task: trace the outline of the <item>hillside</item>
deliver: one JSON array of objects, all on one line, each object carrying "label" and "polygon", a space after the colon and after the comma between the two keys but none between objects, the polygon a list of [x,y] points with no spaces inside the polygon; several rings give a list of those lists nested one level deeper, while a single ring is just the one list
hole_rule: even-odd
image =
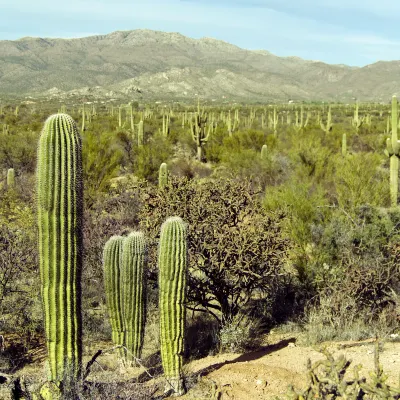
[{"label": "hillside", "polygon": [[380,62],[360,68],[304,60],[297,57],[278,57],[266,51],[254,51],[243,49],[228,43],[210,38],[192,39],[179,34],[145,30],[134,30],[74,39],[51,39],[26,37],[15,41],[6,40],[0,41],[0,95],[14,94],[21,95],[44,93],[49,90],[59,95],[68,92],[79,94],[96,93],[102,96],[118,97],[122,95],[141,98],[163,98],[192,99],[196,94],[204,98],[220,100],[224,98],[242,100],[276,101],[297,100],[351,100],[354,96],[361,100],[385,101],[400,89],[400,61]]}]

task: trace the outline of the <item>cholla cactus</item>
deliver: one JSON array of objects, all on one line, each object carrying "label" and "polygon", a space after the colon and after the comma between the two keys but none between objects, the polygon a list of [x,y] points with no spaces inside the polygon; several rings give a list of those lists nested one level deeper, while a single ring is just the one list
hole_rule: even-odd
[{"label": "cholla cactus", "polygon": [[159,295],[160,329],[161,353],[164,372],[168,383],[166,390],[172,389],[178,395],[185,393],[182,374],[182,358],[184,347],[185,311],[186,287],[187,259],[187,238],[186,225],[180,217],[170,217],[164,223],[161,228],[159,248]]},{"label": "cholla cactus", "polygon": [[50,380],[65,391],[68,383],[80,377],[81,370],[82,344],[81,332],[82,330],[80,305],[81,301],[80,281],[82,265],[83,182],[82,175],[81,140],[74,120],[67,114],[55,114],[46,119],[40,138],[38,149],[37,184],[40,274],[41,278],[41,293],[44,307],[45,329],[48,353]]}]

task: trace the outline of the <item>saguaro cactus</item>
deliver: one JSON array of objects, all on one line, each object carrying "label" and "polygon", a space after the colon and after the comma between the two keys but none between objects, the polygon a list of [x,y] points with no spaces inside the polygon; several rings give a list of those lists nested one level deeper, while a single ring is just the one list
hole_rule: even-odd
[{"label": "saguaro cactus", "polygon": [[343,133],[342,138],[342,143],[341,152],[343,157],[346,157],[347,153],[347,138],[346,133]]},{"label": "saguaro cactus", "polygon": [[388,138],[386,142],[387,146],[387,154],[390,158],[390,191],[391,203],[392,207],[397,206],[398,190],[398,173],[399,167],[400,145],[397,134],[398,122],[398,106],[397,97],[394,95],[392,98],[392,133],[391,138]]},{"label": "saguaro cactus", "polygon": [[200,107],[198,107],[198,112],[195,114],[194,119],[191,123],[190,127],[191,127],[192,140],[196,143],[197,149],[197,159],[202,162],[203,156],[203,148],[205,144],[209,140],[210,131],[209,129],[206,135],[206,127],[208,118],[204,114],[204,112],[200,112]]},{"label": "saguaro cactus", "polygon": [[15,170],[13,168],[9,168],[7,172],[7,189],[13,189],[15,186]]},{"label": "saguaro cactus", "polygon": [[159,295],[160,329],[161,353],[164,372],[168,383],[166,390],[172,389],[177,395],[181,395],[185,392],[182,377],[182,356],[184,348],[185,311],[187,256],[187,232],[186,225],[180,217],[170,217],[164,223],[161,228],[161,232],[159,248]]},{"label": "saguaro cactus", "polygon": [[39,241],[41,291],[44,309],[45,327],[50,373],[49,379],[65,391],[66,385],[80,376],[82,351],[81,296],[80,282],[82,263],[82,231],[83,197],[81,147],[81,139],[74,121],[68,114],[54,114],[47,119],[41,133],[38,149],[37,184]]},{"label": "saguaro cactus", "polygon": [[138,141],[138,145],[139,147],[143,146],[144,142],[144,125],[143,120],[140,120],[138,124],[138,135],[137,139]]},{"label": "saguaro cactus", "polygon": [[332,129],[332,121],[331,106],[329,106],[327,116],[326,124],[324,124],[321,120],[320,123],[321,129],[325,131],[326,134],[330,132]]},{"label": "saguaro cactus", "polygon": [[136,358],[140,358],[141,352],[143,345],[146,311],[146,295],[144,282],[145,278],[146,246],[145,238],[142,232],[132,232],[123,241],[121,276],[122,286],[122,295],[124,308],[125,345],[127,349],[127,361],[129,365],[134,364]]},{"label": "saguaro cactus", "polygon": [[168,167],[166,163],[162,163],[160,166],[159,171],[159,188],[161,188],[165,187],[168,183]]},{"label": "saguaro cactus", "polygon": [[261,159],[263,160],[267,160],[268,158],[268,148],[266,144],[265,143],[262,147],[261,152]]},{"label": "saguaro cactus", "polygon": [[[124,237],[120,236],[112,236],[106,243],[104,247],[103,254],[104,281],[105,287],[106,300],[112,332],[112,340],[115,345],[121,346],[125,346],[124,329],[124,307],[121,284],[121,270],[123,246]],[[126,357],[126,353],[122,347],[119,352],[119,354],[121,361],[125,362]]]}]

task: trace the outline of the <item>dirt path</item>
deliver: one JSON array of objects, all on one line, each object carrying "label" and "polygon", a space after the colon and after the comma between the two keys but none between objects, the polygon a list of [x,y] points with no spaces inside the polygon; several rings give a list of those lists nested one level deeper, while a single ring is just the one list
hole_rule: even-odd
[{"label": "dirt path", "polygon": [[[192,387],[182,399],[194,399],[198,400],[212,398],[224,400],[231,399],[243,400],[272,399],[278,396],[283,398],[287,391],[288,385],[292,384],[297,390],[303,388],[307,381],[306,368],[308,358],[313,362],[326,357],[314,348],[297,346],[294,338],[286,337],[270,341],[271,344],[258,351],[245,354],[227,354],[210,357],[195,361],[186,366],[187,372],[201,375],[198,385]],[[360,375],[368,377],[369,371],[374,371],[374,339],[361,342],[337,342],[324,345],[335,358],[342,354],[349,360],[353,361],[349,369],[351,377],[354,365],[363,364]],[[400,343],[389,342],[385,343],[380,354],[380,362],[385,372],[389,377],[388,382],[393,385],[397,384],[400,371]]]}]

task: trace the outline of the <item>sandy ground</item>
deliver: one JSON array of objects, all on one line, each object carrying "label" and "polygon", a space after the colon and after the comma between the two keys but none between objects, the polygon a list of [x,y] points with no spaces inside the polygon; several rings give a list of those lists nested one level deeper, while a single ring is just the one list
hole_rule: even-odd
[{"label": "sandy ground", "polygon": [[[189,391],[180,398],[188,400],[216,399],[223,400],[233,399],[240,400],[250,400],[284,398],[289,385],[293,385],[297,390],[305,387],[307,380],[307,359],[313,362],[326,357],[317,350],[325,346],[336,359],[340,354],[352,361],[349,371],[349,379],[352,375],[353,367],[358,364],[363,365],[360,375],[368,376],[369,372],[374,370],[374,354],[375,340],[372,339],[360,342],[332,342],[314,347],[300,346],[291,334],[284,335],[268,335],[265,339],[265,344],[259,350],[242,354],[226,353],[207,357],[187,363],[184,368],[185,374],[188,378]],[[112,382],[121,381],[121,385],[139,375],[144,370],[134,369],[128,371],[115,368],[115,355],[111,354],[100,359],[98,365],[91,375],[92,380],[104,382]],[[389,377],[388,382],[392,385],[397,385],[400,372],[400,342],[386,342],[381,347],[380,362],[385,372]],[[43,348],[34,350],[40,354],[36,363],[28,365],[19,371],[17,375],[26,377],[43,376],[44,368],[45,350]],[[147,385],[159,384],[160,390],[163,386],[163,378],[159,376],[146,382]],[[5,400],[10,398],[4,384],[0,388],[0,399]],[[152,398],[156,398],[162,392],[158,391]]]},{"label": "sandy ground", "polygon": [[[294,337],[268,337],[270,344],[265,346],[261,350],[244,354],[227,354],[209,357],[191,362],[187,367],[188,372],[200,374],[199,384],[190,389],[182,399],[194,399],[198,400],[212,398],[223,400],[232,399],[243,400],[284,398],[289,385],[293,385],[297,390],[305,387],[307,380],[307,359],[313,362],[326,358],[317,348],[298,346]],[[370,372],[374,371],[374,353],[375,343],[373,339],[360,342],[342,342],[328,343],[318,346],[320,348],[325,347],[335,358],[342,355],[353,362],[348,370],[349,378],[353,376],[353,367],[359,364],[363,365],[359,375],[368,377]],[[385,372],[389,376],[388,383],[392,385],[397,385],[399,381],[400,367],[400,342],[386,342],[380,352],[380,362]]]}]

